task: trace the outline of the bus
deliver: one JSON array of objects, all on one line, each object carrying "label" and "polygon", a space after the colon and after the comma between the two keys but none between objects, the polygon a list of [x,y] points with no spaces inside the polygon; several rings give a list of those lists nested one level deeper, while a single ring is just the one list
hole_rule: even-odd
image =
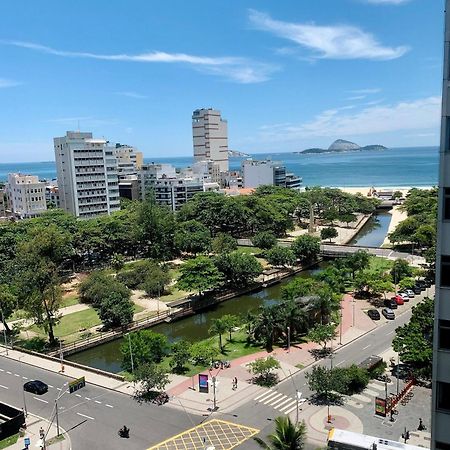
[{"label": "bus", "polygon": [[422,450],[425,448],[386,439],[334,428],[333,428],[328,432],[327,447],[328,449],[341,450]]}]

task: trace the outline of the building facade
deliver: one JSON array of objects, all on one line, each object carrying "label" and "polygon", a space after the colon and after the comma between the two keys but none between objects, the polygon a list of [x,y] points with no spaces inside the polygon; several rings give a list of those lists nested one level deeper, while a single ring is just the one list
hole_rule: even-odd
[{"label": "building facade", "polygon": [[198,109],[194,111],[192,117],[193,139],[194,157],[195,161],[211,160],[219,165],[220,172],[225,172],[229,170],[228,155],[228,134],[227,121],[222,119],[220,111],[210,108],[208,109]]},{"label": "building facade", "polygon": [[37,176],[13,173],[8,175],[8,181],[6,185],[6,190],[9,208],[14,216],[22,219],[35,217],[47,210],[45,194],[45,182],[40,182]]},{"label": "building facade", "polygon": [[141,152],[137,151],[134,147],[120,144],[121,143],[116,143],[113,150],[113,154],[117,161],[117,168],[119,179],[124,179],[130,175],[136,175],[139,170],[140,170],[143,163],[143,156]]},{"label": "building facade", "polygon": [[94,139],[91,132],[69,132],[65,136],[54,138],[54,144],[60,203],[61,208],[81,218],[90,218],[111,213],[120,209],[117,160],[114,154],[115,149],[107,145],[107,141],[103,139]]},{"label": "building facade", "polygon": [[0,189],[0,219],[5,218],[6,216],[7,205],[6,200],[6,193],[4,189]]},{"label": "building facade", "polygon": [[450,0],[446,0],[444,51],[444,66],[442,104],[440,155],[439,190],[438,223],[436,267],[435,315],[433,339],[432,413],[431,440],[431,450],[450,450],[450,297],[450,95],[449,91],[450,75]]},{"label": "building facade", "polygon": [[241,162],[241,169],[244,188],[256,188],[262,185],[271,185],[290,188],[293,189],[300,189],[301,185],[302,179],[291,173],[286,173],[286,167],[280,162],[268,160],[258,160],[248,159]]}]

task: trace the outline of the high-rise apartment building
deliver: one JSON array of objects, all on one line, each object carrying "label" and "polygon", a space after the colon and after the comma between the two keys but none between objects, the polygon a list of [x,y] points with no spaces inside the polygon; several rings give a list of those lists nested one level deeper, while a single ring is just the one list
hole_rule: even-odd
[{"label": "high-rise apartment building", "polygon": [[21,218],[28,218],[35,217],[47,210],[45,195],[45,182],[40,182],[37,176],[12,173],[8,175],[8,181],[6,185],[6,189],[9,207],[14,216]]},{"label": "high-rise apartment building", "polygon": [[129,175],[136,175],[140,169],[143,163],[143,157],[142,153],[137,151],[134,147],[120,144],[121,143],[116,143],[113,153],[117,161],[118,173],[119,179],[125,179]]},{"label": "high-rise apartment building", "polygon": [[194,157],[195,161],[199,161],[210,160],[219,164],[220,171],[224,172],[228,171],[228,136],[227,121],[222,119],[220,111],[210,108],[208,109],[198,109],[194,111],[192,117],[193,139]]},{"label": "high-rise apartment building", "polygon": [[60,203],[61,208],[81,218],[90,218],[110,213],[120,209],[119,196],[117,160],[114,154],[114,148],[107,145],[108,141],[104,139],[94,139],[91,132],[75,132],[67,131],[66,136],[54,138],[54,144]]},{"label": "high-rise apartment building", "polygon": [[446,0],[444,50],[441,131],[440,156],[439,191],[438,224],[436,269],[435,319],[434,323],[433,344],[432,408],[431,445],[431,450],[450,450],[450,95],[449,91],[450,75],[450,0]]}]

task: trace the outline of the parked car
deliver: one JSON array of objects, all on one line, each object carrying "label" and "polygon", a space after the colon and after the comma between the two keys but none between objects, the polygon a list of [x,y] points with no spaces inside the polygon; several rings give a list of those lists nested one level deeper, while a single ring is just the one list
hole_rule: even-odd
[{"label": "parked car", "polygon": [[421,294],[422,290],[420,287],[415,285],[412,289],[415,295],[417,295]]},{"label": "parked car", "polygon": [[426,287],[425,283],[421,280],[416,280],[415,285],[416,286],[422,290],[420,291],[424,291],[426,288]]},{"label": "parked car", "polygon": [[387,307],[382,309],[382,313],[385,318],[389,320],[394,320],[395,318],[395,314],[393,310]]},{"label": "parked car", "polygon": [[393,299],[388,299],[384,300],[384,306],[390,309],[397,309],[398,307],[397,302]]},{"label": "parked car", "polygon": [[411,373],[411,367],[405,364],[401,363],[397,365],[396,365],[391,369],[391,373],[392,375],[401,379],[406,379],[410,377]]},{"label": "parked car", "polygon": [[40,395],[45,394],[48,390],[48,385],[43,382],[39,380],[33,380],[24,384],[23,388],[25,391]]},{"label": "parked car", "polygon": [[409,298],[414,298],[415,294],[412,289],[406,289],[404,292],[407,294]]},{"label": "parked car", "polygon": [[403,291],[401,291],[396,294],[402,298],[404,302],[408,302],[409,301],[409,297],[407,293]]},{"label": "parked car", "polygon": [[380,316],[381,318],[379,311],[375,309],[371,309],[367,311],[368,316],[373,320],[380,320]]}]

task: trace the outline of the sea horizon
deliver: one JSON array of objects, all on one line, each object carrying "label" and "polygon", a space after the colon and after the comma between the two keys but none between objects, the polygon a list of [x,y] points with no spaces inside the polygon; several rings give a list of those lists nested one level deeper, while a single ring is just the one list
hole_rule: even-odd
[{"label": "sea horizon", "polygon": [[[293,152],[269,152],[254,154],[250,154],[250,158],[280,160],[286,167],[287,171],[303,178],[303,186],[356,187],[408,187],[412,186],[423,187],[436,185],[438,181],[438,146],[422,146],[418,147],[405,147],[389,148],[385,150],[333,152],[316,154],[301,154]],[[0,163],[0,181],[6,181],[8,173],[20,172],[37,176],[41,179],[50,181],[56,179],[56,167],[54,161]],[[190,166],[193,162],[193,155],[172,157],[156,157],[148,156],[144,158],[144,162],[149,163],[153,162],[168,163],[180,168]],[[240,169],[241,161],[249,157],[233,157],[229,159],[231,171]]]}]

